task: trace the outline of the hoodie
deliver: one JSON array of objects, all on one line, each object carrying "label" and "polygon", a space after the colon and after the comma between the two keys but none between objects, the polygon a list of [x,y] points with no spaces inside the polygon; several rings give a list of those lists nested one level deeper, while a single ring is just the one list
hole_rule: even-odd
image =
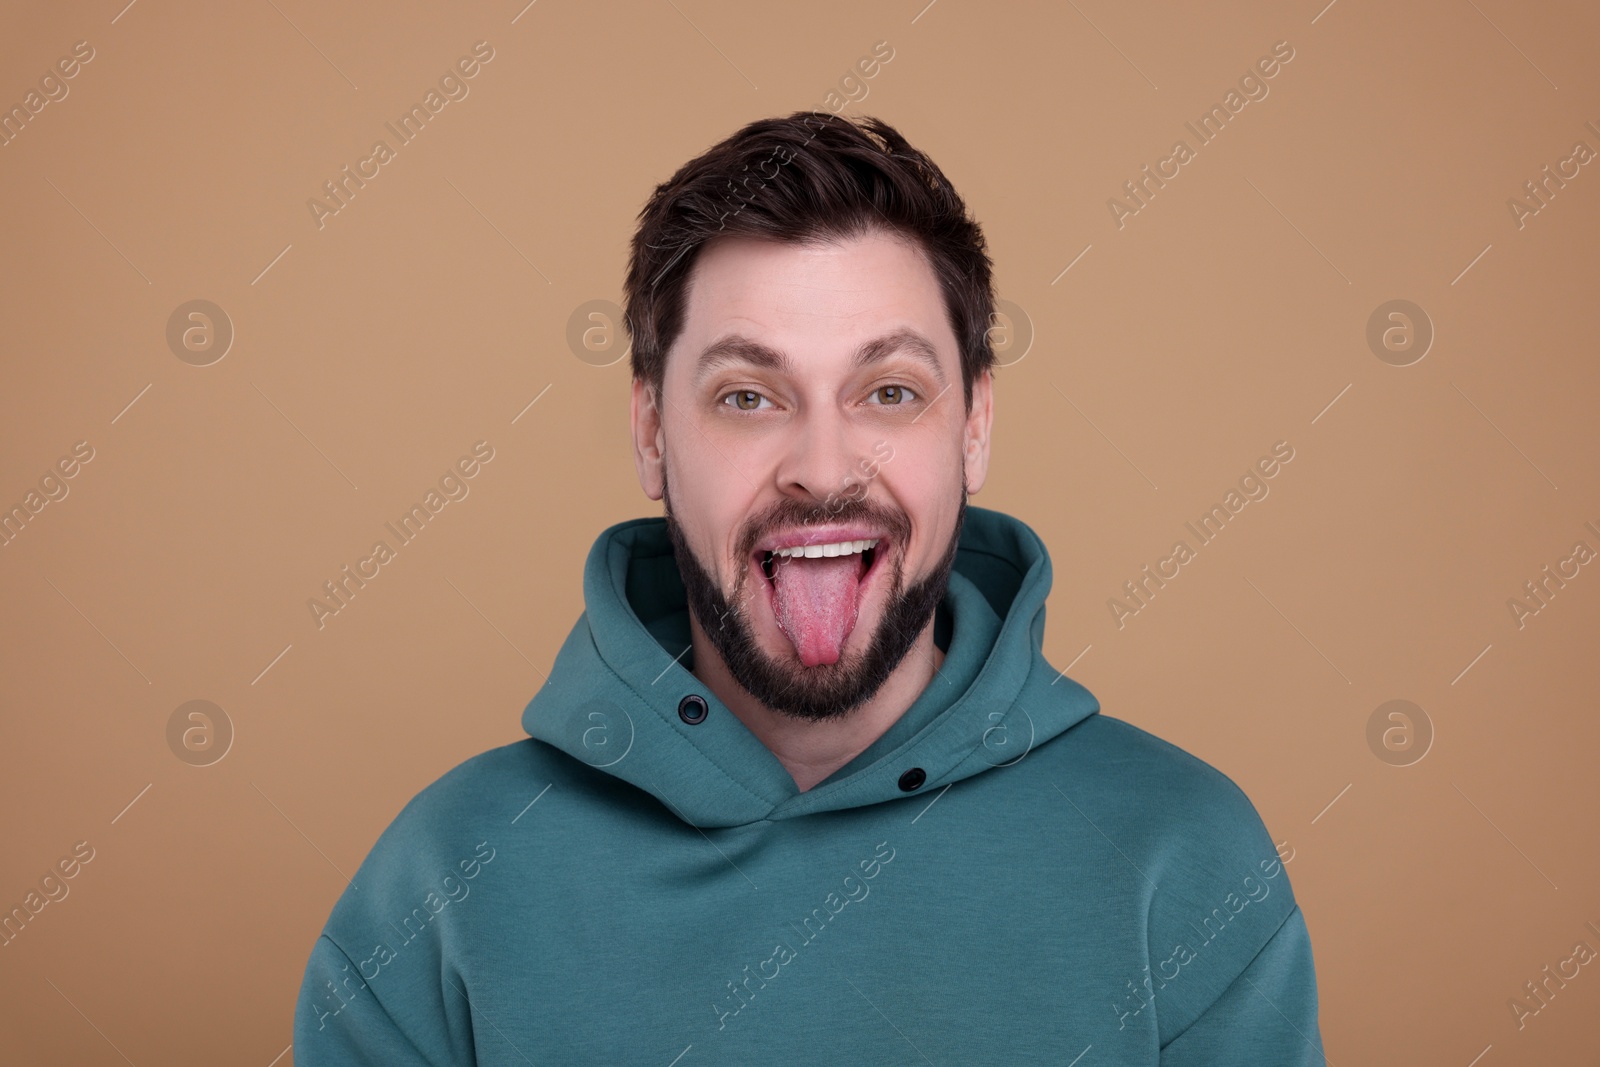
[{"label": "hoodie", "polygon": [[529,738],[467,760],[412,798],[371,849],[314,944],[296,1005],[294,1051],[297,1065],[802,1064],[1310,1065],[1323,1063],[1310,935],[1279,853],[1250,801],[1224,773],[1138,728],[1103,713],[1092,693],[1046,661],[1041,650],[1052,567],[1044,544],[1022,521],[970,506],[934,635],[946,658],[928,686],[885,734],[823,782],[802,793],[778,759],[690,672],[687,602],[662,518],[627,521],[605,530],[590,549],[583,576],[585,608],[521,719]]}]

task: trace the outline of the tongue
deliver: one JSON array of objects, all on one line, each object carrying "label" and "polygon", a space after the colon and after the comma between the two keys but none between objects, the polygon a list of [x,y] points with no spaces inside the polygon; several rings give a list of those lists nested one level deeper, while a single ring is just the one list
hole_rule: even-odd
[{"label": "tongue", "polygon": [[856,594],[860,577],[861,555],[853,554],[844,557],[785,558],[774,569],[775,614],[780,628],[793,644],[802,663],[808,667],[837,662],[842,645],[856,623]]}]

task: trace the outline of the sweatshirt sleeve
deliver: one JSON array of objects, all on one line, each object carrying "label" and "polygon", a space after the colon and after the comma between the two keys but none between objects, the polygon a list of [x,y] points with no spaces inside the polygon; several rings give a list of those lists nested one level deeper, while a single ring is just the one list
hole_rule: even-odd
[{"label": "sweatshirt sleeve", "polygon": [[1277,1067],[1321,1067],[1326,1064],[1318,1022],[1318,1000],[1309,934],[1300,909],[1297,905],[1248,966],[1199,1017],[1161,1049],[1160,1067],[1254,1067],[1263,1063]]},{"label": "sweatshirt sleeve", "polygon": [[297,1067],[440,1067],[475,1064],[468,1008],[464,994],[444,986],[436,996],[409,996],[404,1011],[394,1010],[376,995],[375,987],[358,979],[358,968],[326,933],[318,938],[308,963],[296,1008],[293,1032],[294,1059]]}]

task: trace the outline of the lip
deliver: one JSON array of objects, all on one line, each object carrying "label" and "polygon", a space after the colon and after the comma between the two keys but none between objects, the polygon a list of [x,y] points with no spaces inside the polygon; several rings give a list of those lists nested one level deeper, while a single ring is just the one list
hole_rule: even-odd
[{"label": "lip", "polygon": [[758,559],[766,553],[799,546],[822,545],[858,540],[886,540],[887,535],[880,529],[864,525],[829,524],[803,527],[768,535],[753,549]]}]

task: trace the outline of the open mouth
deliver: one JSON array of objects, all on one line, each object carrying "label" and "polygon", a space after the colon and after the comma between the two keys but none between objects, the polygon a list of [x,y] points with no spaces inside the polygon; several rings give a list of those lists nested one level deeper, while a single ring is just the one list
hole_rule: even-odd
[{"label": "open mouth", "polygon": [[859,556],[862,564],[860,573],[864,575],[871,567],[874,561],[876,547],[882,539],[877,537],[824,544],[802,545],[760,552],[760,562],[764,576],[770,581],[775,577],[776,568],[786,561],[801,558],[835,558],[851,555]]},{"label": "open mouth", "polygon": [[797,657],[808,667],[838,662],[843,646],[854,629],[863,597],[880,559],[887,555],[887,539],[880,535],[841,537],[824,541],[820,537],[835,538],[831,533],[807,535],[810,543],[791,537],[768,548],[756,549],[753,560],[765,580],[766,599],[779,629],[794,647]]}]

